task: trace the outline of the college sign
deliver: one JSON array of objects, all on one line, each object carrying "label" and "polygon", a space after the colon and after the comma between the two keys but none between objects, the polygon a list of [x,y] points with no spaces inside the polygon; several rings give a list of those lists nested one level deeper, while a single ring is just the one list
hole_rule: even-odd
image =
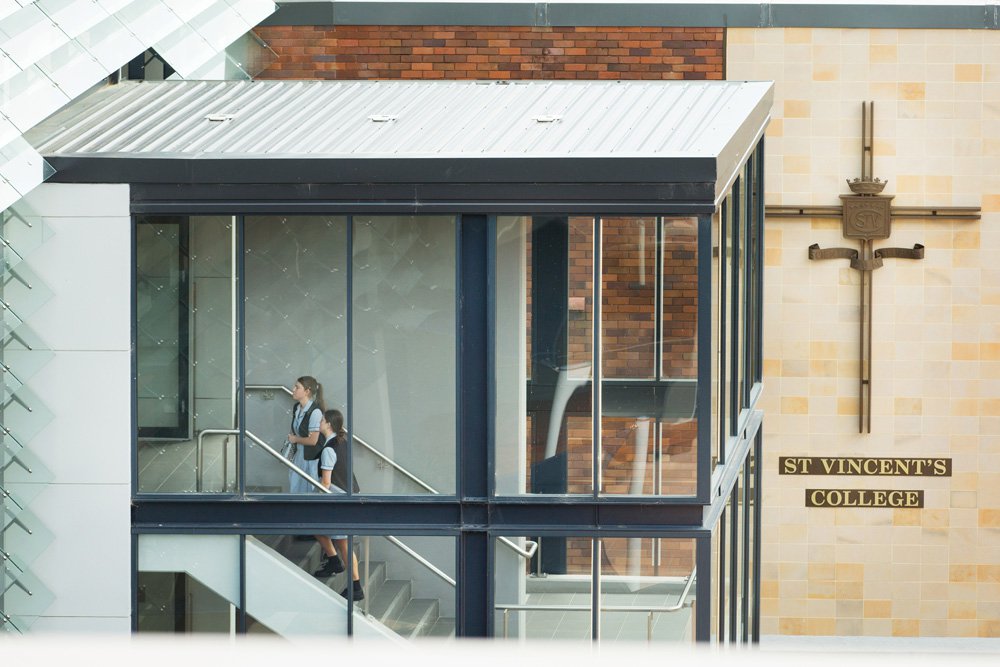
[{"label": "college sign", "polygon": [[[887,457],[879,458],[857,457],[779,457],[779,475],[877,476],[938,477],[950,477],[952,473],[952,460],[948,458],[903,458]],[[924,507],[924,491],[908,489],[805,489],[805,507],[920,508]]]}]

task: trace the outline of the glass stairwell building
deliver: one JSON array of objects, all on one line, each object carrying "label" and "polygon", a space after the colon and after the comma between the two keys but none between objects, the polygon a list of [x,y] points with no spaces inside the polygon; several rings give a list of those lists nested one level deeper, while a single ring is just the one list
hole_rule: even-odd
[{"label": "glass stairwell building", "polygon": [[[762,304],[763,140],[771,106],[771,84],[738,82],[177,82],[108,86],[40,124],[28,137],[57,172],[17,208],[26,238],[55,227],[38,279],[62,284],[36,324],[56,332],[47,352],[64,381],[44,385],[45,398],[69,411],[52,459],[69,474],[100,481],[100,498],[64,510],[102,517],[74,536],[119,566],[103,577],[111,626],[137,631],[271,633],[290,638],[347,635],[366,641],[429,637],[750,642],[759,636],[761,308]],[[293,386],[302,375],[319,379],[327,407],[343,411],[351,447],[343,452],[358,488],[330,495],[281,453],[292,416]],[[363,598],[344,596],[348,573],[316,578],[322,552],[313,535],[343,537],[357,559]],[[4,613],[12,618],[31,610],[16,586],[4,595]],[[88,278],[73,281],[59,267],[85,266]],[[37,352],[29,341],[14,344],[22,357]]]}]

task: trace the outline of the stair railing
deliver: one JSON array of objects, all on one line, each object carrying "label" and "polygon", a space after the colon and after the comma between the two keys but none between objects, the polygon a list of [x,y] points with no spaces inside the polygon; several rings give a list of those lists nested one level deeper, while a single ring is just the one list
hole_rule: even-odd
[{"label": "stair railing", "polygon": [[[354,433],[353,440],[398,472],[432,494],[440,495],[439,491],[358,436]],[[508,538],[500,536],[497,540],[526,560],[530,560],[534,556],[538,546],[537,541],[525,540],[526,549],[522,548]],[[270,391],[282,391],[291,397],[293,392],[284,385],[247,385],[245,390]]]},{"label": "stair railing", "polygon": [[[673,613],[694,604],[694,600],[688,601],[690,591],[696,579],[696,567],[686,578],[686,583],[676,603],[669,606],[636,606],[618,605],[600,606],[600,612],[622,612],[629,613],[642,612],[647,614],[647,642],[651,642],[654,628],[654,615],[661,613]],[[501,604],[495,604],[495,609],[503,611],[503,638],[507,640],[509,632],[509,615],[511,611],[591,611],[591,607],[586,605],[541,605],[519,604]]]}]

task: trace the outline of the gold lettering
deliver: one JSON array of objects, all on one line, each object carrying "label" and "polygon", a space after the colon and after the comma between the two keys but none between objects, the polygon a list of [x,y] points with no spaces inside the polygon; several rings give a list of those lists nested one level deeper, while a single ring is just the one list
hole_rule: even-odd
[{"label": "gold lettering", "polygon": [[795,459],[791,457],[787,457],[782,459],[783,469],[783,474],[796,474],[796,470]]},{"label": "gold lettering", "polygon": [[873,506],[886,506],[886,492],[880,490],[873,492]]},{"label": "gold lettering", "polygon": [[842,506],[844,502],[843,493],[839,490],[828,490],[826,494],[826,504],[829,506]]},{"label": "gold lettering", "polygon": [[880,474],[884,475],[888,475],[892,473],[892,460],[888,459],[883,459],[879,461],[880,466]]},{"label": "gold lettering", "polygon": [[825,492],[821,489],[817,489],[812,491],[810,498],[812,505],[819,507],[826,506]]},{"label": "gold lettering", "polygon": [[866,475],[874,475],[878,474],[878,459],[864,459],[864,471]]},{"label": "gold lettering", "polygon": [[895,459],[894,462],[895,469],[894,474],[899,475],[910,475],[910,459]]},{"label": "gold lettering", "polygon": [[807,475],[811,473],[809,471],[812,460],[809,458],[801,457],[803,458],[799,458],[799,462],[801,473]]},{"label": "gold lettering", "polygon": [[822,458],[820,460],[826,474],[831,474],[833,467],[834,459]]},{"label": "gold lettering", "polygon": [[887,504],[891,507],[899,507],[903,506],[904,498],[903,492],[899,491],[889,491],[888,494]]},{"label": "gold lettering", "polygon": [[916,491],[906,491],[906,507],[919,507],[919,493]]},{"label": "gold lettering", "polygon": [[862,474],[861,459],[847,459],[848,469],[848,474],[853,474],[858,475]]},{"label": "gold lettering", "polygon": [[934,473],[936,476],[940,476],[947,475],[947,459],[936,459],[933,461]]}]

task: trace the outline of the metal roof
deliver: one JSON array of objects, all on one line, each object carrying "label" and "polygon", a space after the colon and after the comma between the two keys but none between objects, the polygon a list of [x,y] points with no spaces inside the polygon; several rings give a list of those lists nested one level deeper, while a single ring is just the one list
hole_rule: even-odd
[{"label": "metal roof", "polygon": [[406,183],[583,182],[606,183],[710,183],[719,192],[756,144],[769,118],[773,86],[767,82],[688,81],[654,82],[517,82],[171,81],[126,83],[105,87],[53,117],[28,137],[58,171],[55,181],[120,179],[124,182],[185,182]]},{"label": "metal roof", "polygon": [[99,154],[161,156],[192,155],[200,156],[473,157],[528,156],[567,157],[620,156],[718,156],[738,127],[769,93],[770,83],[722,82],[555,82],[529,83],[463,82],[173,81],[128,83],[106,87],[82,104],[59,115],[41,131],[48,136],[35,146],[46,155]]}]

